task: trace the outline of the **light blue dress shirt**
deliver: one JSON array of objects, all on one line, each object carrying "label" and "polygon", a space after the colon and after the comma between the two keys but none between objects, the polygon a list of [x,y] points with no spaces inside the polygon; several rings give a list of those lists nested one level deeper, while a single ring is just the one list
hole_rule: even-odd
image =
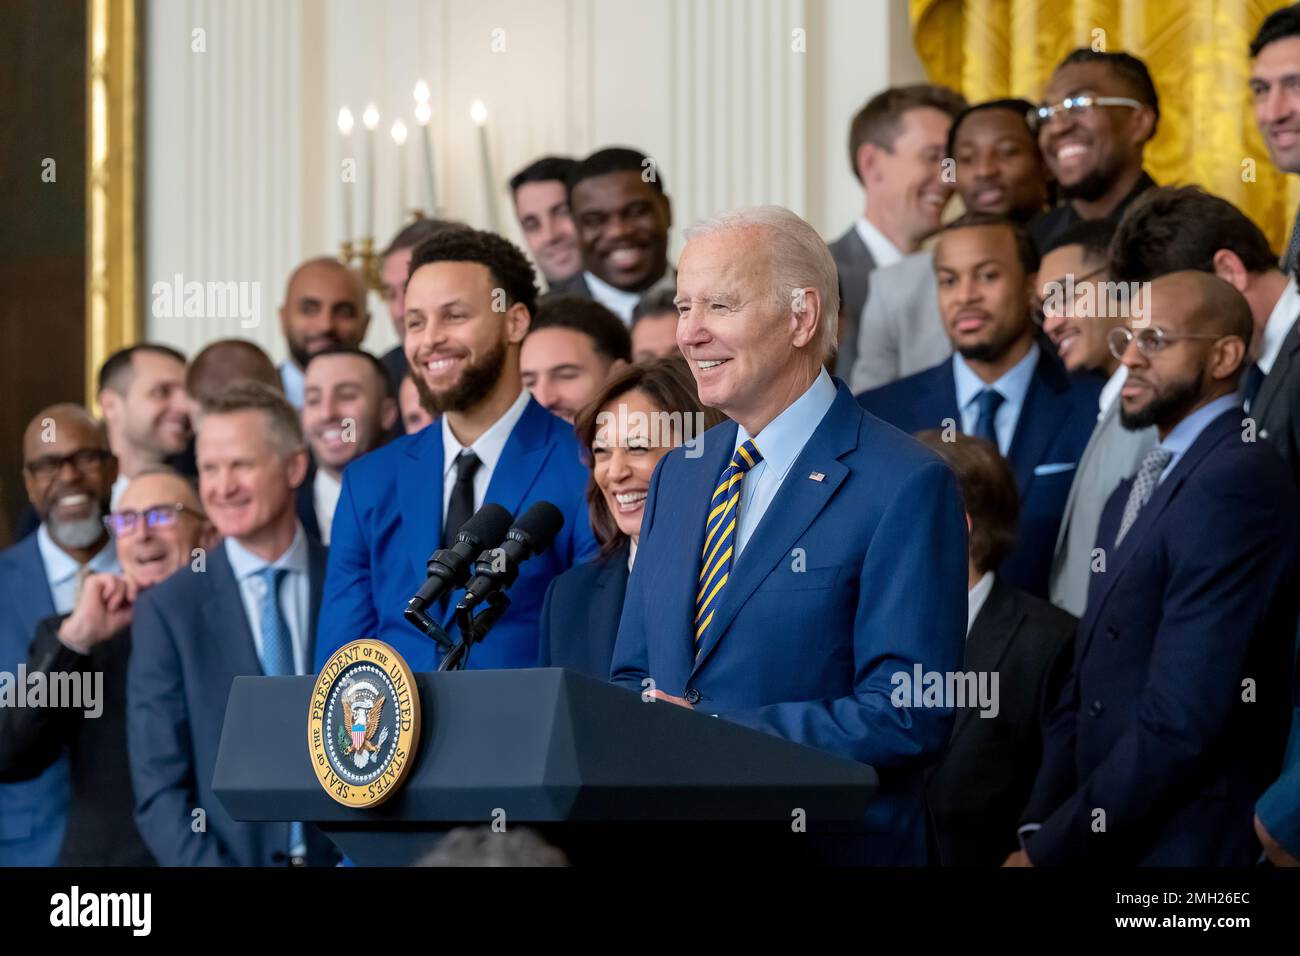
[{"label": "light blue dress shirt", "polygon": [[1193,412],[1176,425],[1165,439],[1158,443],[1159,447],[1171,452],[1172,456],[1161,474],[1157,484],[1163,481],[1174,469],[1186,451],[1195,441],[1211,421],[1230,409],[1240,409],[1242,404],[1242,396],[1239,392],[1217,398]]},{"label": "light blue dress shirt", "polygon": [[[753,439],[763,459],[745,475],[739,500],[734,560],[738,558],[774,498],[796,459],[836,399],[837,388],[824,367],[815,380],[803,394],[775,418]],[[738,426],[735,447],[739,447],[751,437],[742,426]]]},{"label": "light blue dress shirt", "polygon": [[57,614],[70,614],[74,608],[78,594],[78,576],[84,567],[86,573],[121,573],[115,550],[115,541],[110,537],[107,543],[83,566],[58,546],[49,534],[46,523],[42,523],[37,530],[37,542],[54,606]]},{"label": "light blue dress shirt", "polygon": [[986,388],[992,388],[1001,394],[1004,400],[995,413],[994,422],[1000,454],[1008,456],[1018,421],[1040,356],[1038,344],[1034,343],[1025,357],[990,385],[982,380],[970,367],[959,353],[953,354],[953,369],[958,406],[961,416],[961,431],[965,434],[974,434],[978,417],[978,395]]},{"label": "light blue dress shirt", "polygon": [[229,562],[236,578],[259,660],[263,660],[263,646],[261,630],[262,602],[267,587],[258,573],[268,565],[288,570],[281,583],[279,595],[281,610],[290,631],[293,646],[295,674],[311,674],[312,650],[310,646],[310,586],[309,553],[304,531],[299,523],[291,546],[276,560],[268,562],[249,551],[232,538],[225,538],[224,544]]}]

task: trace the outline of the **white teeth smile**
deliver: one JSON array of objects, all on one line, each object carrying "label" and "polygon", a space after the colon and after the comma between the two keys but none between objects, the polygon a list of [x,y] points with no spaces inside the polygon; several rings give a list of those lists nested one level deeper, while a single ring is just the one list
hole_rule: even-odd
[{"label": "white teeth smile", "polygon": [[324,441],[336,442],[341,440],[342,430],[337,428],[331,428],[323,430],[320,434],[320,436]]},{"label": "white teeth smile", "polygon": [[89,500],[89,496],[83,493],[80,494],[68,495],[59,499],[58,504],[62,506],[74,506],[83,504]]},{"label": "white teeth smile", "polygon": [[620,267],[628,267],[637,264],[641,258],[641,254],[640,250],[634,249],[619,249],[610,253],[608,257],[611,263]]},{"label": "white teeth smile", "polygon": [[459,360],[452,358],[443,358],[445,359],[431,360],[425,363],[425,367],[431,371],[440,371],[449,368]]},{"label": "white teeth smile", "polygon": [[628,505],[638,503],[644,500],[647,496],[647,492],[630,492],[626,493],[619,493],[615,495],[616,500],[622,505]]},{"label": "white teeth smile", "polygon": [[1068,144],[1059,148],[1057,152],[1057,156],[1058,160],[1069,159],[1082,154],[1086,151],[1087,147],[1077,144]]},{"label": "white teeth smile", "polygon": [[729,360],[724,359],[722,360],[699,360],[697,363],[698,367],[702,369],[707,369],[715,367]]}]

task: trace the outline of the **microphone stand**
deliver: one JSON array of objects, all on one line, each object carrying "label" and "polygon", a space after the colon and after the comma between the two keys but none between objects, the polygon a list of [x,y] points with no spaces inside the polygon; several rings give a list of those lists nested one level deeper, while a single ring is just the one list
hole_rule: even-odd
[{"label": "microphone stand", "polygon": [[427,636],[431,638],[444,650],[453,649],[453,643],[450,637],[438,623],[425,613],[421,604],[413,598],[404,611],[404,616],[406,620]]},{"label": "microphone stand", "polygon": [[502,592],[498,591],[490,594],[486,599],[487,607],[475,615],[473,609],[458,606],[456,610],[457,625],[462,636],[460,642],[445,655],[438,668],[438,672],[457,670],[463,670],[467,664],[470,651],[474,644],[484,639],[489,631],[510,606],[510,599]]}]

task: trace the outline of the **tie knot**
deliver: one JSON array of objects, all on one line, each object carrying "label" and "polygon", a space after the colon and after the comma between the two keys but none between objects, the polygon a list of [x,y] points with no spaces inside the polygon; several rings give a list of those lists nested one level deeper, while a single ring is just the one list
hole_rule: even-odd
[{"label": "tie knot", "polygon": [[268,565],[259,570],[257,574],[265,586],[268,594],[278,596],[279,587],[288,569],[281,567],[277,567]]},{"label": "tie knot", "polygon": [[1159,473],[1165,468],[1172,457],[1172,452],[1162,447],[1156,446],[1147,453],[1142,462],[1141,471]]},{"label": "tie knot", "polygon": [[731,465],[741,473],[745,473],[763,460],[763,456],[752,439],[748,439],[738,447],[731,461]]},{"label": "tie knot", "polygon": [[457,481],[471,481],[482,462],[473,451],[468,449],[461,452],[456,459],[456,467]]},{"label": "tie knot", "polygon": [[992,388],[986,388],[977,394],[976,399],[978,411],[981,417],[994,415],[1004,401],[1005,397],[998,391]]}]

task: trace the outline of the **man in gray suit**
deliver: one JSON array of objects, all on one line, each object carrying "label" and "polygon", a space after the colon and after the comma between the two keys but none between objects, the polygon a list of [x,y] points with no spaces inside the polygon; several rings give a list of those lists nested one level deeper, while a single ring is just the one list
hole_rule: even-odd
[{"label": "man in gray suit", "polygon": [[1115,226],[1101,219],[1076,223],[1051,241],[1038,272],[1038,297],[1044,318],[1043,329],[1069,371],[1093,371],[1108,377],[1100,396],[1097,424],[1081,456],[1068,495],[1055,546],[1049,584],[1050,601],[1079,618],[1085,609],[1099,521],[1106,501],[1122,480],[1132,475],[1156,440],[1154,427],[1131,431],[1121,426],[1118,399],[1128,370],[1111,351],[1106,337],[1113,328],[1124,325],[1127,312],[1119,301],[1107,295],[1107,249]]},{"label": "man in gray suit", "polygon": [[892,264],[918,249],[921,242],[940,228],[942,212],[952,193],[951,179],[944,176],[945,144],[952,119],[967,105],[959,93],[931,83],[889,88],[873,97],[852,119],[849,136],[850,167],[865,191],[866,203],[864,215],[830,246],[837,268],[843,296],[835,373],[848,381],[857,355],[858,323],[867,298],[870,271]]},{"label": "man in gray suit", "polygon": [[1253,221],[1229,202],[1193,186],[1155,188],[1136,201],[1119,225],[1111,250],[1113,277],[1131,281],[1147,281],[1173,271],[1190,269],[1215,273],[1238,289],[1250,304],[1254,325],[1250,364],[1242,376],[1241,391],[1246,415],[1255,422],[1255,436],[1276,446],[1300,487],[1300,322],[1300,291],[1293,275],[1282,272],[1264,234]]},{"label": "man in gray suit", "polygon": [[[946,155],[955,161],[956,189],[967,210],[1004,216],[1024,226],[1042,211],[1046,203],[1048,172],[1026,118],[1032,104],[1022,99],[1000,99],[971,106],[956,117],[948,134]],[[952,346],[940,318],[932,252],[928,250],[911,254],[892,266],[878,267],[872,279],[873,290],[862,311],[855,358],[850,379],[854,392],[864,391],[929,368],[948,359]]]}]

